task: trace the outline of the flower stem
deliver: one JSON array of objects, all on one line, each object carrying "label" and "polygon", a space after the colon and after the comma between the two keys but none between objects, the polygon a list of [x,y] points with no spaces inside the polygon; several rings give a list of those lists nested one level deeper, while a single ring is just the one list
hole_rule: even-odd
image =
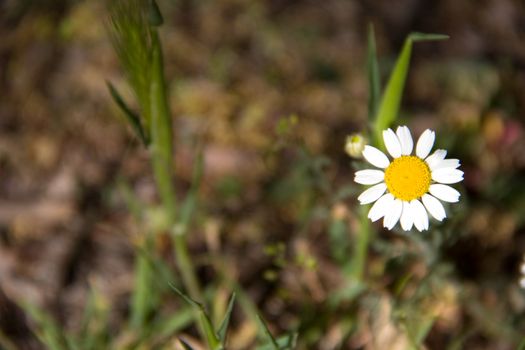
[{"label": "flower stem", "polygon": [[181,232],[177,232],[177,218],[176,195],[172,182],[171,175],[173,167],[173,161],[172,124],[167,101],[163,67],[162,51],[159,36],[156,29],[152,29],[152,58],[150,95],[151,139],[152,162],[156,184],[170,223],[172,230],[177,262],[182,278],[182,282],[192,298],[196,300],[201,300],[201,292],[187,245],[186,228]]},{"label": "flower stem", "polygon": [[369,206],[360,206],[360,227],[357,239],[354,250],[352,268],[352,277],[358,281],[362,281],[363,279],[369,243],[370,242],[371,230],[367,214],[369,210]]}]

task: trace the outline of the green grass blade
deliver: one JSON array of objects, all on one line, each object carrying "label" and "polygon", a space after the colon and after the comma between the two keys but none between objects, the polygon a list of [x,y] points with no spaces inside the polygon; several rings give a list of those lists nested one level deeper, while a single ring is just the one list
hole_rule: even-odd
[{"label": "green grass blade", "polygon": [[145,130],[150,130],[150,108],[149,104],[150,96],[150,82],[151,54],[152,50],[151,46],[152,38],[148,16],[149,9],[148,4],[149,0],[113,0],[108,2],[108,7],[110,15],[110,22],[108,26],[108,30],[115,50],[125,73],[128,81],[136,96],[139,102],[141,109],[142,124]]},{"label": "green grass blade", "polygon": [[206,311],[203,305],[189,297],[177,288],[170,282],[170,287],[189,304],[193,306],[198,313],[200,324],[203,330],[208,344],[210,349],[215,350],[223,349],[224,348],[218,336],[215,331],[210,318]]},{"label": "green grass blade", "polygon": [[366,260],[368,253],[368,247],[372,233],[372,229],[367,215],[370,207],[370,204],[365,206],[360,206],[359,211],[359,230],[356,244],[355,244],[350,267],[351,269],[351,276],[357,281],[362,281],[364,276],[364,272],[366,264]]},{"label": "green grass blade", "polygon": [[152,143],[151,142],[152,157],[154,172],[159,192],[164,206],[173,223],[175,220],[175,211],[176,205],[175,192],[171,180],[173,166],[172,123],[167,102],[162,52],[162,49],[158,33],[153,30],[152,37],[152,47],[150,96],[151,137]]},{"label": "green grass blade", "polygon": [[186,232],[189,226],[197,205],[198,196],[198,192],[202,179],[204,165],[202,148],[199,148],[196,161],[194,162],[192,178],[192,182],[190,190],[185,198],[180,210],[180,216],[179,225],[181,232],[176,232],[178,234],[184,235]]},{"label": "green grass blade", "polygon": [[380,103],[379,108],[373,127],[374,144],[383,146],[382,135],[382,131],[390,126],[395,120],[398,114],[409,65],[411,54],[413,41],[410,38],[406,39],[401,52],[396,62],[394,69],[391,74]]},{"label": "green grass blade", "polygon": [[371,120],[376,116],[380,101],[380,96],[381,92],[379,67],[377,58],[375,36],[374,32],[374,28],[372,24],[370,24],[368,32],[367,57],[367,72],[369,88],[369,93],[368,116],[369,120]]},{"label": "green grass blade", "polygon": [[520,343],[518,347],[518,350],[525,350],[525,338],[524,336]]},{"label": "green grass blade", "polygon": [[[101,294],[99,294],[97,290],[91,287],[86,305],[84,311],[84,317],[82,322],[80,335],[76,337],[79,341],[77,342],[82,345],[82,347],[78,346],[79,350],[81,348],[85,350],[105,348],[108,346],[109,334],[107,333],[108,329],[108,323],[109,311],[107,306],[107,302]],[[75,343],[70,341],[68,345],[72,349],[74,349]]]},{"label": "green grass blade", "polygon": [[147,255],[150,248],[153,242],[149,237],[146,237],[143,242],[143,246],[139,248],[136,255],[135,278],[135,284],[133,292],[131,304],[130,323],[135,330],[142,330],[144,327],[155,303],[155,299],[152,288],[153,276],[153,267],[150,260]]},{"label": "green grass blade", "polygon": [[401,52],[397,60],[384,92],[380,103],[378,112],[373,125],[373,130],[374,144],[383,147],[382,135],[382,131],[390,126],[397,118],[405,84],[411,57],[413,42],[436,40],[443,40],[449,37],[445,35],[417,33],[411,33],[406,39]]},{"label": "green grass blade", "polygon": [[218,334],[221,341],[224,345],[226,342],[226,337],[229,324],[235,301],[236,295],[237,294],[233,293],[230,298],[226,312],[225,316],[219,327]]},{"label": "green grass blade", "polygon": [[139,116],[131,110],[131,109],[126,103],[118,91],[110,82],[106,82],[108,88],[112,98],[121,110],[134,131],[139,138],[143,143],[146,147],[149,143],[149,138],[146,132],[143,127]]},{"label": "green grass blade", "polygon": [[422,41],[432,41],[445,40],[450,39],[448,35],[441,34],[423,33],[418,32],[414,32],[409,35],[410,39],[415,42]]},{"label": "green grass blade", "polygon": [[191,306],[186,307],[188,308],[182,309],[177,311],[176,314],[165,317],[160,318],[155,321],[150,328],[151,334],[148,336],[154,336],[160,338],[167,338],[172,336],[176,333],[189,325],[193,320],[193,310]]},{"label": "green grass blade", "polygon": [[35,321],[37,328],[36,334],[40,341],[50,350],[68,350],[66,339],[61,329],[53,319],[46,312],[31,304],[21,304],[22,308],[29,314],[31,318]]},{"label": "green grass blade", "polygon": [[[279,350],[291,350],[295,349],[298,337],[298,333],[295,332],[295,333],[284,335],[275,340],[277,344]],[[275,346],[271,343],[270,343],[268,344],[261,345],[256,348],[256,350],[273,350]]]},{"label": "green grass blade", "polygon": [[148,17],[148,21],[151,26],[157,27],[162,25],[164,21],[160,10],[155,0],[151,0],[149,6]]},{"label": "green grass blade", "polygon": [[261,329],[262,329],[264,334],[273,350],[280,350],[280,348],[276,340],[271,333],[265,322],[260,315],[257,315],[257,319]]}]

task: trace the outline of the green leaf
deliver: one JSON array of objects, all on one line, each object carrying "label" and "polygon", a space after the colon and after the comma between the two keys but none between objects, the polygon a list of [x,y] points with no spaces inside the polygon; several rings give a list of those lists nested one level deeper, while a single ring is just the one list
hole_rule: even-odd
[{"label": "green leaf", "polygon": [[262,318],[258,313],[257,315],[257,319],[260,326],[269,343],[270,346],[271,344],[271,349],[276,350],[280,350],[280,348],[277,342],[271,333],[266,324]]},{"label": "green leaf", "polygon": [[523,337],[518,347],[518,350],[525,350],[525,337]]},{"label": "green leaf", "polygon": [[369,88],[369,93],[368,116],[370,121],[375,116],[379,107],[381,90],[380,81],[379,67],[377,58],[375,36],[374,31],[374,27],[370,23],[368,33],[367,56],[367,72]]},{"label": "green leaf", "polygon": [[414,32],[409,35],[410,39],[415,42],[420,41],[429,41],[446,40],[450,38],[448,35],[441,34],[423,33],[418,32]]},{"label": "green leaf", "polygon": [[160,338],[165,338],[173,336],[176,333],[189,325],[193,320],[193,310],[191,306],[186,306],[188,307],[177,311],[174,315],[167,316],[160,318],[156,319],[150,328],[150,333],[144,337],[146,339],[150,336],[154,335]]},{"label": "green leaf", "polygon": [[[295,332],[291,334],[284,335],[275,340],[280,350],[290,350],[295,349],[297,341],[298,335],[299,334]],[[274,349],[274,348],[273,344],[269,343],[271,344],[265,344],[257,347],[256,350],[270,350]]]},{"label": "green leaf", "polygon": [[224,349],[216,332],[215,331],[210,318],[206,312],[204,306],[191,298],[178,289],[176,286],[169,282],[170,287],[189,304],[193,306],[198,313],[200,324],[203,330],[210,349],[215,350]]},{"label": "green leaf", "polygon": [[117,90],[110,82],[106,82],[107,86],[112,97],[114,101],[119,107],[130,124],[132,128],[136,134],[141,140],[146,147],[149,143],[149,139],[146,132],[143,127],[139,116],[131,110]]},{"label": "green leaf", "polygon": [[177,232],[175,233],[184,235],[190,223],[194,213],[197,206],[198,192],[202,180],[204,164],[202,148],[199,145],[197,153],[197,158],[194,163],[193,166],[192,182],[190,190],[185,198],[180,210],[180,218],[178,227],[183,232]]},{"label": "green leaf", "polygon": [[364,206],[360,206],[359,211],[359,229],[358,234],[357,241],[354,246],[354,251],[351,262],[350,267],[351,271],[351,275],[354,281],[362,282],[364,274],[368,252],[368,247],[371,240],[371,236],[373,233],[368,216],[370,205],[366,205]]},{"label": "green leaf", "polygon": [[231,314],[233,310],[236,295],[237,294],[233,293],[230,298],[226,312],[225,316],[219,328],[218,334],[221,341],[224,345],[226,342],[226,337],[230,319],[231,318]]},{"label": "green leaf", "polygon": [[150,98],[151,72],[152,34],[151,27],[148,22],[148,1],[144,0],[113,0],[107,2],[110,15],[108,30],[113,45],[126,76],[127,80],[135,94],[140,106],[142,126],[147,132],[148,138],[150,135]]},{"label": "green leaf", "polygon": [[77,347],[81,348],[85,350],[105,348],[108,346],[108,341],[110,338],[108,332],[109,310],[106,304],[107,302],[101,294],[95,289],[91,287],[86,305],[84,309],[84,316],[79,337],[78,335],[75,339],[79,340],[75,343],[73,339],[67,344],[73,349],[76,343],[83,345]]},{"label": "green leaf", "polygon": [[428,333],[431,329],[435,321],[435,317],[426,317],[422,316],[418,317],[413,313],[409,313],[407,318],[400,321],[402,326],[404,329],[411,345],[410,349],[416,350],[421,348],[421,345],[426,337]]},{"label": "green leaf", "polygon": [[67,341],[62,329],[58,325],[49,314],[32,304],[27,303],[21,305],[25,312],[29,314],[32,319],[35,323],[37,329],[36,334],[40,341],[50,350],[65,350],[69,347],[66,346]]},{"label": "green leaf", "polygon": [[164,23],[163,18],[160,10],[155,0],[151,0],[148,13],[148,20],[150,25],[156,27],[160,26]]},{"label": "green leaf", "polygon": [[153,241],[147,236],[142,243],[144,244],[139,248],[135,258],[135,283],[131,300],[130,324],[136,330],[143,330],[148,318],[154,310],[158,297],[151,286],[153,282],[153,265],[148,257],[148,253],[152,248]]},{"label": "green leaf", "polygon": [[165,82],[162,47],[159,36],[156,30],[152,30],[151,41],[151,79],[149,89],[149,100],[151,127],[150,129],[152,142],[150,146],[152,153],[152,162],[157,188],[166,211],[171,219],[175,222],[176,202],[176,193],[172,183],[173,161],[173,146],[172,123],[167,100],[166,84]]},{"label": "green leaf", "polygon": [[414,340],[415,340],[418,347],[422,344],[435,323],[436,318],[435,317],[431,317],[429,318],[423,319],[419,325],[418,329],[416,334],[414,334]]},{"label": "green leaf", "polygon": [[397,60],[394,68],[391,74],[380,103],[378,112],[373,125],[373,135],[375,144],[383,148],[382,131],[390,127],[397,118],[408,71],[411,55],[413,42],[436,40],[443,40],[449,37],[445,35],[417,33],[411,33],[406,39],[401,52]]}]

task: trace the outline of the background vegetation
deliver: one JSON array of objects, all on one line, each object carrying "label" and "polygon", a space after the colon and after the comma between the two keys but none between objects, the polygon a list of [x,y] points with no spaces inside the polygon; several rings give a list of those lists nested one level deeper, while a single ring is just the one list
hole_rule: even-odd
[{"label": "background vegetation", "polygon": [[[447,1],[428,2],[407,0],[388,2],[333,0],[316,1],[158,0],[165,24],[157,29],[163,48],[166,101],[173,125],[173,190],[176,194],[177,219],[166,215],[166,198],[157,189],[159,168],[151,169],[152,156],[113,100],[106,84],[110,81],[135,114],[146,109],[115,52],[108,32],[109,14],[103,1],[56,0],[34,1],[7,0],[0,3],[0,245],[0,349],[174,349],[211,347],[210,336],[221,342],[226,334],[228,349],[282,348],[315,349],[512,349],[525,347],[525,295],[518,283],[525,246],[525,143],[523,124],[525,108],[525,6],[519,0]],[[416,135],[428,127],[436,130],[438,145],[463,162],[462,202],[447,209],[450,218],[425,234],[383,231],[379,225],[364,226],[356,197],[363,188],[353,183],[353,172],[361,165],[343,152],[346,134],[367,131],[369,91],[366,65],[368,24],[374,23],[381,79],[384,87],[407,35],[414,31],[449,34],[450,40],[415,44],[398,122],[408,124]],[[184,282],[180,245],[173,232],[186,232],[187,247],[198,282],[196,289]],[[365,229],[371,234],[367,256],[358,244]],[[188,296],[204,304],[208,320]]]}]

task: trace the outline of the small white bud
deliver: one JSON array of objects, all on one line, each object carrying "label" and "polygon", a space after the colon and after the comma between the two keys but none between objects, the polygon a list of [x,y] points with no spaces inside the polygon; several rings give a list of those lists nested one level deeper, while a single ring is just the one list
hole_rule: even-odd
[{"label": "small white bud", "polygon": [[524,289],[525,289],[525,277],[522,277],[519,282],[521,288]]},{"label": "small white bud", "polygon": [[345,151],[350,157],[357,158],[362,158],[362,152],[364,148],[364,147],[367,143],[367,141],[364,136],[358,133],[347,136],[345,144]]}]

